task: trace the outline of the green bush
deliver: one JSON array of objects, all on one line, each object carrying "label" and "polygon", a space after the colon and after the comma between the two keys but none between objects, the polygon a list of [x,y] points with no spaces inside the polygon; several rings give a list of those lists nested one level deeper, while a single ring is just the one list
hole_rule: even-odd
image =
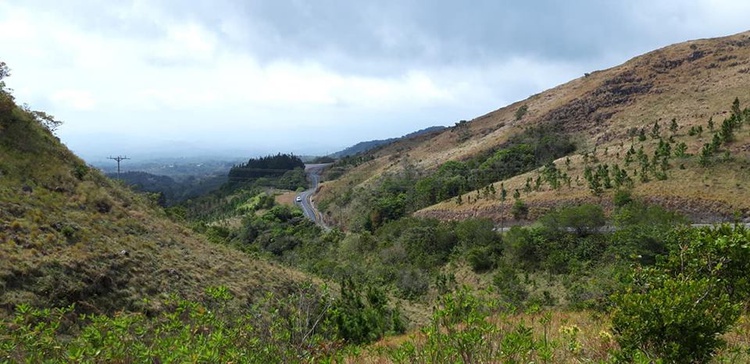
[{"label": "green bush", "polygon": [[348,342],[358,344],[372,342],[389,333],[402,333],[406,330],[398,310],[392,309],[388,306],[388,299],[384,292],[372,286],[364,287],[358,286],[350,279],[342,281],[341,290],[341,297],[336,302],[333,309],[333,321],[336,325],[340,336]]},{"label": "green bush", "polygon": [[612,317],[613,329],[621,348],[620,359],[631,360],[636,352],[641,351],[653,360],[659,358],[668,363],[706,363],[725,344],[721,336],[738,319],[739,309],[738,305],[731,302],[727,294],[717,292],[715,280],[707,279],[694,280],[668,279],[661,283],[660,287],[649,289],[644,292],[630,291],[615,297],[616,308]]},{"label": "green bush", "polygon": [[494,249],[491,247],[476,247],[471,249],[467,253],[467,261],[471,267],[473,271],[477,273],[481,273],[493,270],[496,266],[497,258],[494,253]]},{"label": "green bush", "polygon": [[493,282],[503,300],[508,303],[515,306],[521,305],[528,297],[528,292],[518,276],[517,272],[512,267],[503,264],[498,268],[496,273],[493,278]]},{"label": "green bush", "polygon": [[[536,324],[540,326],[543,333],[537,334],[527,322],[510,319],[503,315],[491,315],[498,307],[497,302],[493,302],[483,297],[473,295],[465,288],[441,297],[433,313],[430,323],[422,329],[421,338],[406,341],[394,348],[386,349],[389,359],[396,363],[542,363],[564,362],[557,356],[556,350],[562,343],[549,338],[551,315],[545,314]],[[571,337],[569,345],[576,343],[575,337]]]},{"label": "green bush", "polygon": [[726,224],[720,226],[697,229],[690,229],[678,230],[671,234],[667,245],[672,253],[657,265],[661,272],[670,276],[676,276],[681,275],[697,279],[708,277],[715,279],[722,292],[727,294],[736,302],[747,302],[750,298],[750,278],[748,274],[750,270],[750,230],[741,225],[734,226]]},{"label": "green bush", "polygon": [[75,177],[79,180],[83,180],[86,175],[87,175],[89,171],[89,167],[84,164],[75,164],[72,172]]},{"label": "green bush", "polygon": [[642,226],[646,225],[655,226],[669,226],[685,224],[687,220],[684,216],[656,205],[647,204],[640,201],[632,201],[620,207],[613,216],[614,225],[619,229],[625,228],[631,226],[638,225]]},{"label": "green bush", "polygon": [[622,207],[627,205],[633,201],[631,192],[627,190],[618,189],[615,193],[614,195],[613,202],[616,208]]},{"label": "green bush", "polygon": [[509,264],[527,270],[535,270],[540,266],[544,258],[545,252],[542,251],[543,241],[545,239],[540,232],[540,229],[523,228],[514,226],[508,231],[504,237],[505,245],[504,256]]},{"label": "green bush", "polygon": [[656,205],[648,205],[639,201],[634,201],[617,209],[613,216],[613,224],[617,228],[610,239],[612,243],[608,252],[613,256],[619,256],[626,257],[632,255],[638,256],[640,264],[651,265],[655,264],[658,256],[668,254],[668,248],[666,243],[672,230],[686,221],[683,216]]},{"label": "green bush", "polygon": [[461,245],[467,248],[474,247],[479,247],[499,245],[501,241],[500,235],[494,230],[495,226],[493,221],[489,219],[470,218],[468,219],[457,222],[454,229],[456,237]]},{"label": "green bush", "polygon": [[396,286],[398,290],[398,295],[403,298],[408,299],[415,299],[427,293],[429,286],[429,281],[425,273],[416,269],[410,269],[406,270],[401,270],[398,275]]},{"label": "green bush", "polygon": [[659,259],[653,267],[639,267],[632,273],[631,284],[624,292],[614,296],[613,328],[622,349],[620,356],[625,359],[632,358],[638,350],[651,358],[661,358],[667,362],[681,363],[685,362],[706,363],[725,344],[721,336],[732,326],[739,316],[740,308],[750,296],[747,273],[750,268],[750,232],[742,226],[723,225],[715,228],[689,229],[676,230],[666,235],[664,245],[668,250],[668,255]]},{"label": "green bush", "polygon": [[573,231],[576,235],[581,236],[592,234],[605,225],[606,221],[603,210],[600,205],[588,204],[582,204],[584,205],[565,207],[549,213],[542,217],[540,221],[543,225],[551,229],[561,231]]},{"label": "green bush", "polygon": [[518,220],[525,219],[528,217],[528,207],[525,203],[525,202],[520,199],[516,199],[511,209],[511,213],[514,219]]}]

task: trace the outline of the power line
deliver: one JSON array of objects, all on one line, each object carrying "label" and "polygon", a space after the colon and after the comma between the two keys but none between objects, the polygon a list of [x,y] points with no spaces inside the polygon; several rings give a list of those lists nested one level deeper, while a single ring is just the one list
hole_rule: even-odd
[{"label": "power line", "polygon": [[124,160],[128,160],[131,159],[126,156],[120,156],[114,157],[110,156],[106,159],[111,159],[116,161],[117,163],[117,178],[120,179],[120,162]]}]

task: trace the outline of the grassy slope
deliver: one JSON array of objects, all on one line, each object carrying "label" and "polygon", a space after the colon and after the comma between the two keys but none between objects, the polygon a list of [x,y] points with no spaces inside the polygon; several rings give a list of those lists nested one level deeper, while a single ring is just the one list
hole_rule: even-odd
[{"label": "grassy slope", "polygon": [[[575,135],[581,151],[595,152],[602,162],[614,162],[618,150],[623,155],[632,142],[627,129],[644,127],[648,133],[655,121],[659,121],[665,136],[669,135],[667,128],[671,119],[675,117],[680,127],[674,140],[688,143],[688,153],[698,154],[702,143],[709,142],[712,135],[705,131],[702,138],[687,137],[687,132],[693,125],[705,125],[711,116],[718,127],[727,115],[734,97],[739,97],[744,109],[750,102],[747,87],[750,82],[750,31],[723,38],[697,40],[669,46],[635,58],[617,67],[592,73],[477,118],[460,127],[453,128],[433,136],[398,142],[374,152],[375,159],[350,171],[337,181],[328,182],[323,186],[319,199],[325,199],[351,186],[365,185],[382,174],[409,165],[424,169],[431,169],[449,160],[462,160],[500,145],[511,136],[529,126],[547,122],[558,122],[565,131]],[[747,163],[750,137],[745,127],[731,147],[737,162],[705,168],[699,167],[695,159],[684,162],[686,170],[672,169],[668,180],[636,185],[635,194],[685,212],[697,220],[725,218],[737,210],[750,217],[750,191],[745,186],[750,179]],[[499,219],[502,213],[497,201],[480,201],[474,204],[442,203],[423,210],[419,214],[446,219],[461,218],[467,216],[487,216]],[[522,196],[530,204],[532,217],[561,201],[594,201],[583,181],[582,185],[555,191],[545,191]],[[573,155],[570,174],[574,180],[583,173],[583,159],[577,154]],[[505,181],[505,188],[512,192],[527,180],[525,175]],[[528,106],[528,113],[520,120],[516,120],[515,111],[523,105]],[[647,152],[654,147],[655,142],[649,138],[644,144]]]},{"label": "grassy slope", "polygon": [[209,243],[203,238],[166,218],[161,210],[154,208],[148,201],[86,166],[51,134],[19,109],[0,115],[0,257],[0,314],[23,302],[41,306],[59,306],[74,303],[80,311],[104,313],[125,310],[152,312],[159,309],[161,300],[172,292],[188,298],[198,298],[208,286],[227,285],[239,299],[249,299],[269,291],[288,290],[293,283],[308,279],[304,275],[264,260],[255,259],[226,247]]}]

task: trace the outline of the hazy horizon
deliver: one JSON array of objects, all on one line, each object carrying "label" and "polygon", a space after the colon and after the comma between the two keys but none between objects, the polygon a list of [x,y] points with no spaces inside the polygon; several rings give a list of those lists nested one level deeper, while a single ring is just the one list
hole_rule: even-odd
[{"label": "hazy horizon", "polygon": [[67,146],[89,162],[119,154],[140,157],[220,156],[242,158],[284,152],[302,155],[321,155],[335,152],[362,141],[396,137],[431,126],[450,126],[460,120],[469,120],[595,70],[609,68],[648,51],[691,39],[724,36],[747,30],[746,16],[750,3],[735,1],[652,1],[608,2],[589,0],[574,3],[544,0],[515,3],[481,1],[470,4],[446,1],[387,1],[369,4],[335,1],[320,2],[223,0],[206,2],[140,1],[91,2],[75,0],[69,2],[8,0],[0,3],[0,50],[13,75],[6,80],[18,102],[49,113],[65,123],[56,133]]}]

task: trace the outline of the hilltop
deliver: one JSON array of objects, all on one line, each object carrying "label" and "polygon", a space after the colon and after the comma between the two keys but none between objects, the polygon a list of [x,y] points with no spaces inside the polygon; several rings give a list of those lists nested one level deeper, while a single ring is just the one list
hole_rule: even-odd
[{"label": "hilltop", "polygon": [[49,115],[16,106],[12,96],[3,89],[0,93],[0,257],[0,312],[10,312],[21,303],[39,307],[61,307],[75,304],[77,312],[112,313],[117,311],[158,312],[165,299],[174,294],[187,299],[200,299],[208,287],[226,286],[242,303],[270,292],[286,292],[298,283],[309,280],[305,275],[266,260],[253,258],[228,247],[210,243],[204,237],[169,219],[163,210],[143,195],[134,193],[122,184],[107,178],[68,150],[51,131],[60,124]]},{"label": "hilltop", "polygon": [[367,141],[361,142],[335,153],[331,153],[330,157],[339,158],[356,155],[357,154],[366,152],[381,146],[389,144],[399,140],[413,138],[421,135],[435,133],[446,128],[442,126],[433,126],[413,132],[400,137]]},{"label": "hilltop", "polygon": [[[704,145],[713,143],[714,135],[720,135],[723,121],[733,117],[733,101],[739,100],[738,114],[750,103],[746,88],[750,81],[750,31],[722,38],[694,40],[665,47],[634,58],[614,68],[587,73],[574,80],[434,134],[396,142],[357,157],[342,160],[336,173],[341,177],[323,184],[318,197],[332,221],[351,226],[352,205],[362,206],[342,198],[350,189],[377,189],[385,179],[412,173],[414,185],[425,178],[456,177],[461,188],[440,198],[404,202],[409,207],[418,207],[417,215],[451,220],[480,216],[519,223],[534,219],[555,206],[595,202],[610,210],[615,187],[592,194],[585,171],[605,164],[611,171],[615,165],[626,171],[633,183],[629,190],[636,196],[686,214],[693,220],[706,222],[750,218],[750,169],[748,163],[750,137],[739,114],[729,140],[716,142],[705,164],[699,161]],[[510,164],[498,154],[523,144],[537,148],[530,156],[534,160],[508,175],[496,172]],[[634,152],[642,148],[649,160],[644,178],[637,161],[626,166],[625,158],[632,146]],[[520,220],[514,219],[509,208],[514,194],[527,205],[528,213]],[[552,161],[563,187],[548,184],[544,171]],[[668,142],[670,150],[665,162],[651,160],[661,141]],[[461,173],[446,173],[448,163],[461,162]],[[567,149],[549,143],[568,140],[574,148]],[[506,191],[508,203],[499,204],[501,188]],[[659,171],[652,161],[665,164]],[[549,155],[538,155],[540,150],[550,151]]]}]

